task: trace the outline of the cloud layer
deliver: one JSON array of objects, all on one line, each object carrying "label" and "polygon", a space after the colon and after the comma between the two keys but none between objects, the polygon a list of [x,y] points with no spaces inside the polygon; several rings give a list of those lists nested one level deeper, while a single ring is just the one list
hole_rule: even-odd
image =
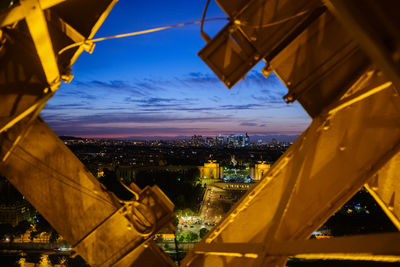
[{"label": "cloud layer", "polygon": [[266,80],[258,71],[252,71],[231,90],[227,90],[213,74],[196,72],[191,72],[179,77],[133,79],[129,81],[121,80],[104,80],[75,81],[67,86],[63,86],[42,112],[42,116],[59,135],[116,137],[137,136],[164,136],[201,134],[206,135],[215,135],[219,133],[238,133],[247,132],[257,134],[276,133],[297,135],[301,133],[309,122],[307,116],[298,104],[286,105],[281,98],[286,93],[286,89],[274,74]]}]

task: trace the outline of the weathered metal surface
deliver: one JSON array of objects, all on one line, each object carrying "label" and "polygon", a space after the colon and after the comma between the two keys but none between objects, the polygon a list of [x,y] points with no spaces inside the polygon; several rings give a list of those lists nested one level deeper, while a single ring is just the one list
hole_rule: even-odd
[{"label": "weathered metal surface", "polygon": [[67,51],[59,56],[58,51],[81,38],[92,38],[116,2],[116,0],[86,1],[33,0],[24,0],[18,5],[13,6],[10,10],[5,10],[0,16],[1,33],[4,42],[0,49],[0,93],[2,105],[0,105],[0,129],[11,126],[34,111],[26,112],[41,99],[50,89],[54,91],[58,88],[62,79],[71,81],[70,67],[84,49],[82,46]]},{"label": "weathered metal surface", "polygon": [[52,90],[57,90],[61,82],[59,77],[60,77],[57,61],[53,47],[52,41],[49,34],[47,23],[44,13],[40,5],[39,0],[21,0],[21,4],[24,9],[26,13],[25,20],[29,29],[29,32],[35,46],[36,52],[38,56],[41,63],[41,67],[46,77],[47,83]]},{"label": "weathered metal surface", "polygon": [[328,105],[339,98],[346,90],[366,69],[369,64],[367,57],[360,51],[357,45],[349,35],[329,12],[325,12],[285,48],[271,60],[269,66],[285,84],[289,91],[285,98],[290,102],[298,100],[311,117],[315,117]]},{"label": "weathered metal surface", "polygon": [[[234,208],[228,215],[183,261],[182,266],[236,266],[243,265],[282,266],[288,257],[387,260],[398,260],[398,235],[356,237],[323,241],[305,239],[342,205],[366,182],[366,186],[396,226],[400,228],[397,171],[399,163],[400,129],[397,124],[400,117],[398,90],[391,84],[400,85],[398,16],[396,12],[397,2],[326,0],[329,9],[345,26],[341,27],[319,1],[268,0],[238,1],[231,2],[220,0],[219,4],[232,20],[199,54],[227,86],[231,87],[264,57],[268,69],[274,69],[289,89],[288,101],[298,100],[313,118],[312,124],[258,184]],[[83,45],[58,55],[61,49],[72,42],[93,36],[116,1],[89,1],[21,0],[21,5],[0,15],[2,42],[0,49],[0,92],[2,96],[0,110],[0,153],[2,160],[0,170],[69,242],[76,245],[78,251],[91,265],[109,265],[114,263],[118,266],[173,266],[172,262],[148,239],[154,231],[169,221],[173,207],[161,192],[147,189],[140,193],[153,192],[153,196],[143,195],[138,202],[122,203],[105,190],[43,122],[35,118],[50,95],[49,90],[56,90],[62,77],[70,81],[70,67],[84,49]],[[387,75],[373,69],[366,70],[370,64],[364,53]],[[363,243],[384,241],[388,242],[367,247]],[[76,15],[77,9],[86,13],[82,16]]]},{"label": "weathered metal surface", "polygon": [[399,178],[400,158],[400,154],[397,154],[381,169],[374,175],[370,179],[366,185],[366,187],[372,196],[376,199],[378,203],[391,220],[396,227],[400,230],[400,182]]},{"label": "weathered metal surface", "polygon": [[109,266],[119,261],[127,262],[127,259],[123,260],[126,255],[133,251],[149,238],[172,220],[174,206],[158,187],[155,186],[151,188],[147,187],[139,193],[139,200],[125,202],[123,206],[92,231],[80,240],[74,247],[79,253],[86,256],[85,259],[94,266]]},{"label": "weathered metal surface", "polygon": [[135,266],[139,267],[143,266],[150,267],[171,267],[177,265],[172,261],[170,257],[163,252],[153,241],[148,241],[136,249],[132,251],[122,259],[112,266],[119,267]]},{"label": "weathered metal surface", "polygon": [[386,74],[388,78],[398,87],[400,87],[400,32],[399,34],[400,21],[398,17],[398,11],[400,7],[400,3],[395,0],[376,1],[372,0],[355,0],[351,1],[341,0],[328,0],[324,1],[329,9],[334,13],[336,18],[341,22],[346,29],[363,50],[373,61],[376,66]]},{"label": "weathered metal surface", "polygon": [[[25,7],[23,3],[22,5],[14,5],[11,10],[4,10],[4,11],[0,13],[0,28],[2,27],[11,25],[20,21],[24,19],[28,15],[30,11],[26,9],[26,5]],[[24,1],[22,2],[27,2],[30,4],[38,5],[38,6],[40,10],[44,10],[59,4],[62,2],[67,1],[65,0],[28,0],[29,1]]]},{"label": "weathered metal surface", "polygon": [[[92,266],[107,266],[123,261],[125,266],[136,265],[135,261],[140,260],[152,255],[155,261],[169,267],[173,264],[162,251],[156,250],[150,240],[153,234],[172,220],[174,206],[157,186],[146,188],[136,194],[137,199],[127,202],[120,201],[111,193],[107,191],[42,120],[37,117],[47,101],[59,87],[61,80],[71,81],[70,67],[85,47],[90,53],[94,46],[87,47],[81,46],[59,54],[60,49],[74,42],[92,38],[117,0],[85,1],[35,0],[21,0],[19,5],[15,5],[0,15],[1,30],[0,63],[0,173],[5,176],[66,240],[74,246],[74,250],[79,254]],[[148,249],[135,249],[146,241]]]},{"label": "weathered metal surface", "polygon": [[[224,27],[198,54],[205,62],[225,84],[229,89],[240,80],[244,78],[245,74],[264,58],[272,59],[273,56],[299,34],[303,28],[304,28],[323,12],[320,1],[282,1],[274,0],[262,1],[257,0],[249,2],[237,1],[232,2],[224,1],[218,1],[219,4],[228,15],[231,22]],[[318,8],[319,12],[313,13]]]},{"label": "weathered metal surface", "polygon": [[[43,121],[37,119],[32,124],[26,137],[19,142],[5,162],[0,165],[0,171],[50,223],[74,248],[88,263],[94,266],[107,266],[116,262],[149,238],[163,226],[169,223],[173,216],[173,205],[158,187],[146,188],[139,193],[139,200],[123,204],[114,196],[103,188],[96,179]],[[14,126],[12,129],[3,134],[0,142],[1,146],[0,155],[7,153],[13,141],[25,127]]]},{"label": "weathered metal surface", "polygon": [[221,80],[230,88],[238,81],[243,78],[244,74],[248,72],[261,58],[255,49],[239,30],[231,23],[229,23],[198,53],[199,57],[203,59]]},{"label": "weathered metal surface", "polygon": [[[33,123],[28,135],[18,144],[7,160],[0,165],[0,171],[50,223],[62,236],[72,244],[76,243],[118,209],[122,206],[108,193],[85,167],[46,124],[38,118]],[[2,135],[1,141],[1,155],[5,154],[23,127],[14,127]]]},{"label": "weathered metal surface", "polygon": [[[237,26],[231,32],[239,29],[252,46],[264,56],[266,60],[265,74],[274,70],[290,91],[286,97],[289,102],[298,100],[313,119],[312,124],[272,168],[264,179],[255,187],[235,206],[224,220],[184,259],[182,266],[239,266],[243,264],[254,266],[283,266],[287,256],[310,258],[351,259],[398,261],[397,234],[355,237],[325,241],[304,240],[368,181],[365,185],[395,225],[400,229],[400,206],[398,198],[399,190],[397,173],[400,160],[400,129],[397,124],[400,117],[398,87],[400,78],[400,35],[397,27],[400,23],[396,11],[400,4],[396,1],[358,1],[328,0],[324,2],[335,16],[328,12],[318,15],[303,28],[297,26],[298,32],[280,42],[270,42],[275,39],[268,34],[261,35],[255,23],[263,20],[265,16],[295,24],[297,19],[312,10],[304,3],[296,1],[234,1],[231,5],[229,1],[219,0],[219,4]],[[206,62],[229,88],[233,85],[219,73],[219,69]],[[246,30],[242,25],[251,20],[254,27]],[[287,32],[281,27],[277,27],[277,37]],[[252,66],[254,58],[250,58],[242,64]],[[384,73],[370,67],[373,63]],[[268,12],[263,12],[263,7],[269,5]],[[220,57],[217,65],[227,58]],[[378,242],[370,247],[365,243]],[[290,2],[290,6],[279,7]],[[286,14],[282,19],[278,14]],[[279,44],[275,49],[271,44]],[[207,45],[213,44],[213,39]]]},{"label": "weathered metal surface", "polygon": [[[384,233],[382,234],[376,234],[349,236],[344,237],[330,238],[319,240],[315,239],[303,240],[274,241],[274,245],[268,249],[268,255],[272,256],[313,259],[335,259],[337,260],[352,259],[373,261],[400,262],[400,233]],[[251,244],[247,243],[218,243],[204,244],[204,243],[197,246],[193,252],[200,255],[229,256],[251,258],[255,258],[259,255],[265,252],[265,247],[263,243],[255,243]]]},{"label": "weathered metal surface", "polygon": [[327,259],[346,260],[350,259],[357,260],[378,261],[389,262],[400,262],[400,233],[389,233],[362,235],[349,236],[325,239],[295,240],[280,242],[275,242],[273,247],[270,248],[269,253],[273,255],[289,256],[297,258],[314,259]]},{"label": "weathered metal surface", "polygon": [[[325,109],[323,114],[315,118],[310,126],[305,132],[273,166],[264,179],[260,181],[210,234],[201,242],[206,244],[239,242],[264,243],[266,248],[264,254],[255,259],[221,256],[201,256],[190,253],[184,261],[182,266],[237,266],[241,264],[271,264],[276,261],[283,263],[279,258],[262,258],[268,254],[268,248],[274,246],[274,241],[305,239],[325,221],[355,193],[359,190],[372,174],[381,168],[400,148],[400,128],[393,124],[384,122],[397,121],[400,116],[400,112],[397,107],[400,103],[400,99],[391,85],[385,88],[342,109],[337,109],[332,114],[328,111],[337,107],[333,104]],[[366,88],[372,89],[388,83],[380,73],[373,72],[372,76],[361,76],[365,81],[356,82],[361,88],[351,88],[356,92]],[[381,142],[372,142],[378,138]]]}]

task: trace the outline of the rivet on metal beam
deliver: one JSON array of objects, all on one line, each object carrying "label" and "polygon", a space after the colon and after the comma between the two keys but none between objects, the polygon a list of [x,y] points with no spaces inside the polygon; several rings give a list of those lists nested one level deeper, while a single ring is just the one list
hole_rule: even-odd
[{"label": "rivet on metal beam", "polygon": [[261,69],[261,72],[266,79],[272,72],[272,69],[270,67],[268,63]]},{"label": "rivet on metal beam", "polygon": [[370,186],[372,190],[377,191],[379,187],[378,178],[379,177],[377,173],[368,183]]},{"label": "rivet on metal beam", "polygon": [[62,74],[61,76],[61,80],[65,82],[66,83],[70,83],[72,80],[74,76],[72,76],[74,75],[70,73],[68,74]]},{"label": "rivet on metal beam", "polygon": [[395,192],[393,192],[389,202],[388,204],[388,208],[391,212],[392,211],[394,210],[395,196]]},{"label": "rivet on metal beam", "polygon": [[283,97],[286,103],[291,103],[295,101],[295,97],[291,94],[290,93],[288,94]]},{"label": "rivet on metal beam", "polygon": [[330,121],[328,120],[326,120],[325,124],[324,122],[323,130],[326,131],[330,129]]},{"label": "rivet on metal beam", "polygon": [[92,54],[94,50],[95,46],[96,45],[92,42],[84,42],[86,43],[82,44],[82,48],[90,54]]}]

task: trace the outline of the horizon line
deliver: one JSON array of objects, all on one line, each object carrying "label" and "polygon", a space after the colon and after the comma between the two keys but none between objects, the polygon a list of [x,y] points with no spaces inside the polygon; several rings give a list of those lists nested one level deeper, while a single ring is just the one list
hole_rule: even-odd
[{"label": "horizon line", "polygon": [[[190,138],[194,136],[200,136],[205,138],[210,137],[214,138],[219,136],[219,134],[215,135],[207,135],[195,134],[193,135],[173,135],[175,136],[167,135],[162,135],[142,136],[144,135],[136,136],[112,136],[90,135],[80,135],[82,136],[74,135],[58,135],[58,137],[67,137],[87,139],[98,139],[129,140],[139,139],[142,140],[160,140],[185,139]],[[252,135],[248,134],[251,139],[251,137],[268,138],[281,137],[292,138],[296,138],[300,136],[300,134],[288,134],[274,133],[269,134],[258,134]],[[220,134],[224,137],[228,137],[230,134]],[[239,134],[233,134],[236,136]]]}]

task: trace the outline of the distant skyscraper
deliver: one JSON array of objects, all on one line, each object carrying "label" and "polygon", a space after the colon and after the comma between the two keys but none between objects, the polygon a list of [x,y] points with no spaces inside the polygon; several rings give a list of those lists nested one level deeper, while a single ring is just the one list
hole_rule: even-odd
[{"label": "distant skyscraper", "polygon": [[224,141],[224,137],[220,134],[216,137],[216,144],[219,145],[223,145]]},{"label": "distant skyscraper", "polygon": [[236,139],[234,134],[230,134],[227,138],[227,142],[229,146],[230,145],[234,146],[235,142],[235,138]]},{"label": "distant skyscraper", "polygon": [[250,140],[250,136],[249,138],[247,131],[245,135],[244,144],[245,146],[249,146]]},{"label": "distant skyscraper", "polygon": [[210,146],[214,146],[216,142],[216,140],[214,138],[210,137],[206,137],[206,141],[205,139],[206,144]]},{"label": "distant skyscraper", "polygon": [[192,137],[192,145],[200,145],[204,144],[204,140],[201,135],[195,135],[193,136]]},{"label": "distant skyscraper", "polygon": [[244,147],[245,143],[245,141],[243,135],[239,134],[237,137],[237,144],[236,146],[240,147]]},{"label": "distant skyscraper", "polygon": [[278,142],[277,139],[274,138],[273,137],[270,145],[274,147],[277,146]]}]

